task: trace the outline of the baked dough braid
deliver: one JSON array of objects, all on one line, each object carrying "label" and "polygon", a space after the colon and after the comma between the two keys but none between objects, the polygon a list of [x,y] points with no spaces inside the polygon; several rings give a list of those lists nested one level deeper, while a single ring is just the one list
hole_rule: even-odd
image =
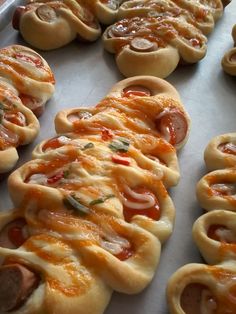
[{"label": "baked dough braid", "polygon": [[69,43],[76,38],[88,41],[95,41],[101,34],[101,29],[99,24],[93,13],[91,11],[82,1],[68,0],[59,1],[43,0],[38,1],[33,1],[25,6],[18,7],[15,12],[13,18],[13,27],[19,30],[26,42],[39,49],[44,50],[49,50],[61,47]]},{"label": "baked dough braid", "polygon": [[39,123],[34,114],[38,116],[42,113],[46,102],[54,92],[54,77],[46,61],[39,55],[31,49],[18,45],[13,45],[8,47],[0,49],[0,57],[1,61],[0,66],[0,154],[1,160],[0,169],[0,173],[6,172],[12,169],[15,165],[18,159],[17,146],[27,144],[33,141],[37,135],[39,130]]},{"label": "baked dough braid", "polygon": [[236,152],[235,147],[236,133],[230,133],[214,137],[206,147],[204,155],[207,169],[212,171],[200,180],[197,185],[197,197],[201,206],[210,211],[197,219],[193,226],[193,237],[204,259],[210,266],[199,264],[188,264],[179,269],[169,280],[167,291],[167,296],[171,314],[210,314],[235,313],[236,307],[234,300],[235,290],[235,278],[236,274],[235,265],[235,260],[236,226],[235,221],[236,217],[235,188],[235,182],[234,175],[236,162],[235,157]]},{"label": "baked dough braid", "polygon": [[[9,191],[16,209],[0,215],[0,255],[4,263],[0,268],[0,279],[3,283],[13,276],[19,278],[17,284],[9,283],[9,289],[4,289],[7,301],[0,299],[0,313],[11,311],[15,314],[41,313],[74,314],[96,314],[103,313],[113,290],[130,294],[137,293],[144,289],[153,278],[160,256],[161,244],[165,242],[172,232],[175,214],[174,205],[165,188],[177,184],[179,177],[179,170],[175,147],[164,138],[169,134],[169,138],[180,139],[179,147],[184,144],[189,133],[189,118],[180,101],[178,93],[170,84],[159,79],[150,77],[139,77],[119,82],[95,108],[73,109],[59,113],[54,121],[58,131],[62,123],[64,133],[40,143],[33,151],[33,160],[28,162],[12,173],[8,181]],[[117,122],[113,125],[112,111]],[[165,128],[165,135],[162,139],[162,132]],[[4,291],[0,286],[0,296]]]},{"label": "baked dough braid", "polygon": [[[236,47],[229,49],[225,54],[222,59],[221,62],[222,67],[225,72],[233,76],[236,76]],[[236,43],[236,23],[232,29],[232,35],[234,43],[234,47]]]},{"label": "baked dough braid", "polygon": [[190,64],[198,62],[205,56],[207,48],[206,44],[208,39],[204,36],[211,32],[214,27],[215,21],[223,14],[223,5],[221,1],[196,1],[178,0],[173,1],[167,0],[132,0],[123,2],[118,12],[119,21],[107,28],[103,35],[104,46],[107,51],[116,55],[116,62],[119,69],[123,75],[127,77],[144,74],[165,78],[173,72],[179,63],[185,63]]}]

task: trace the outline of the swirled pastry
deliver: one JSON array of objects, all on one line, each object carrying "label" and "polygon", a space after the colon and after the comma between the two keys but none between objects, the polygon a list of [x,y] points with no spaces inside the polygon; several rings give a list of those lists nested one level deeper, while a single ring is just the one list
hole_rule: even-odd
[{"label": "swirled pastry", "polygon": [[51,96],[54,90],[54,80],[53,75],[46,61],[39,55],[31,49],[18,45],[15,45],[0,49],[0,57],[1,61],[0,66],[0,154],[1,160],[0,169],[0,173],[6,172],[12,169],[15,165],[18,159],[18,155],[16,147],[27,144],[33,141],[37,135],[39,130],[39,122],[33,113],[40,115],[43,111],[45,103]]},{"label": "swirled pastry", "polygon": [[[138,77],[120,82],[113,87],[105,99],[94,108],[73,109],[66,112],[59,113],[55,120],[57,129],[61,128],[66,132],[44,141],[37,146],[33,153],[34,159],[25,164],[11,174],[8,181],[9,191],[16,210],[0,214],[0,257],[2,261],[0,268],[0,313],[12,312],[16,314],[41,313],[100,314],[104,312],[113,290],[130,294],[137,293],[144,289],[153,278],[160,256],[161,244],[165,242],[172,232],[175,215],[174,206],[166,188],[178,183],[179,173],[176,151],[173,145],[161,135],[161,131],[155,130],[155,119],[163,125],[170,138],[176,139],[180,128],[181,140],[177,145],[184,145],[189,131],[189,119],[175,89],[168,83],[156,78],[148,77]],[[182,131],[182,123],[187,126]],[[89,119],[97,115],[96,120]],[[110,111],[114,112],[114,119]],[[166,118],[161,122],[162,116]]]},{"label": "swirled pastry", "polygon": [[[221,62],[222,67],[225,72],[233,76],[236,76],[236,47],[229,49],[225,54],[222,59]],[[235,24],[232,30],[232,35],[234,42],[234,46],[236,42],[236,26]]]},{"label": "swirled pastry", "polygon": [[95,17],[88,7],[81,1],[66,0],[62,1],[41,0],[39,1],[34,1],[23,7],[18,7],[15,12],[13,18],[13,27],[18,30],[19,30],[24,39],[30,44],[35,47],[42,50],[49,50],[61,47],[69,43],[76,38],[82,38],[83,40],[92,41],[96,40],[100,35],[101,31],[100,26]]},{"label": "swirled pastry", "polygon": [[125,76],[142,75],[140,74],[152,75],[164,78],[174,71],[181,59],[188,63],[195,63],[204,57],[206,52],[206,37],[194,26],[179,18],[165,17],[158,18],[148,17],[135,17],[128,19],[124,19],[107,28],[103,35],[103,40],[105,49],[112,53],[116,53],[116,62],[119,69]]},{"label": "swirled pastry", "polygon": [[235,292],[235,267],[236,257],[235,252],[236,238],[235,209],[236,211],[235,194],[235,184],[234,179],[235,165],[233,148],[234,144],[234,133],[217,136],[209,142],[204,154],[207,167],[210,170],[214,170],[201,179],[197,185],[197,197],[200,204],[203,208],[211,211],[197,219],[193,226],[193,237],[203,257],[211,266],[200,264],[189,264],[184,266],[175,272],[171,277],[168,283],[167,292],[167,296],[171,314],[212,314],[235,313],[236,309],[234,300]]},{"label": "swirled pastry", "polygon": [[[124,76],[129,76],[145,74],[165,78],[175,70],[179,63],[185,63],[189,64],[196,63],[204,57],[207,49],[206,44],[207,40],[205,36],[213,30],[215,21],[222,15],[224,6],[220,0],[212,2],[207,0],[197,1],[178,0],[174,1],[166,0],[130,0],[122,3],[118,11],[118,17],[119,21],[107,28],[103,35],[104,46],[107,51],[116,55],[116,62],[119,69]],[[225,1],[224,5],[228,5]]]}]

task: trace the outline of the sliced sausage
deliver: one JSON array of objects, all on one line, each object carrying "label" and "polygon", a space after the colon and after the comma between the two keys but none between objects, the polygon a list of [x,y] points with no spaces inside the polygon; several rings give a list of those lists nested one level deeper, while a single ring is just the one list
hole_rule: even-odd
[{"label": "sliced sausage", "polygon": [[26,240],[28,236],[26,220],[22,218],[18,218],[13,221],[10,222],[6,225],[3,228],[0,232],[0,246],[3,247],[13,249],[20,247]]},{"label": "sliced sausage", "polygon": [[1,267],[0,270],[0,313],[10,311],[17,308],[23,304],[26,300],[28,296],[32,293],[37,286],[39,282],[39,277],[33,272],[24,266],[20,264],[9,264]]},{"label": "sliced sausage", "polygon": [[47,5],[41,5],[36,11],[36,13],[40,20],[50,23],[56,20],[57,19],[57,15],[54,9]]},{"label": "sliced sausage", "polygon": [[157,49],[157,45],[156,43],[144,38],[140,37],[136,37],[130,42],[130,46],[134,51],[141,52],[149,52],[153,51]]},{"label": "sliced sausage", "polygon": [[20,94],[19,97],[24,105],[32,111],[35,115],[37,117],[41,116],[43,113],[45,108],[44,103],[43,101],[34,97],[24,94]]},{"label": "sliced sausage", "polygon": [[169,143],[173,145],[177,145],[183,141],[187,134],[188,127],[188,123],[183,113],[176,109],[169,109],[165,111],[164,111],[157,117],[155,121],[156,127],[161,134],[163,138],[165,138]]}]

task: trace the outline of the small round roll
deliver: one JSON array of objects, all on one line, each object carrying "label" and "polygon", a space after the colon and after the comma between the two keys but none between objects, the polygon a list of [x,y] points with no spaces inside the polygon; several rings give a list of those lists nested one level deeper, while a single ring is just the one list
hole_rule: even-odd
[{"label": "small round roll", "polygon": [[193,226],[193,236],[194,240],[198,247],[202,255],[208,264],[218,264],[230,260],[235,260],[236,256],[235,250],[236,240],[236,213],[231,212],[223,210],[214,210],[210,212],[203,215],[197,219]]},{"label": "small round roll", "polygon": [[213,138],[208,144],[204,152],[204,158],[206,165],[208,171],[233,167],[236,165],[236,133],[225,133],[227,134],[220,135]]}]

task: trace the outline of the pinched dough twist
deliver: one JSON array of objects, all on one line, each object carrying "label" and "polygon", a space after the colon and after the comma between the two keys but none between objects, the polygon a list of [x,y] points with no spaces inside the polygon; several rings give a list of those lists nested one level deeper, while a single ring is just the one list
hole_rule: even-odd
[{"label": "pinched dough twist", "polygon": [[14,45],[0,49],[0,139],[0,154],[1,160],[0,169],[0,173],[6,172],[12,169],[18,160],[17,146],[27,144],[33,141],[37,135],[39,130],[39,123],[34,114],[38,116],[43,112],[44,106],[47,101],[52,95],[54,91],[54,77],[46,61],[38,54],[29,48],[18,45]]},{"label": "pinched dough twist", "polygon": [[234,300],[236,271],[235,267],[236,219],[235,185],[236,181],[235,172],[236,158],[235,160],[236,150],[235,140],[236,136],[235,132],[218,136],[211,140],[205,150],[204,155],[207,169],[212,171],[202,178],[197,185],[197,197],[201,206],[209,212],[201,216],[193,225],[193,237],[204,259],[210,266],[199,264],[188,264],[179,269],[169,280],[167,291],[167,296],[171,314],[210,314],[235,313],[236,309]]},{"label": "pinched dough twist", "polygon": [[[222,59],[221,62],[222,67],[225,72],[233,76],[236,76],[236,47],[229,49],[225,54]],[[236,23],[232,29],[232,36],[234,43],[234,47],[236,43]]]},{"label": "pinched dough twist", "polygon": [[[138,77],[122,81],[115,85],[104,99],[95,108],[78,108],[62,111],[56,116],[55,123],[58,135],[39,144],[33,152],[33,159],[11,174],[8,183],[10,194],[16,209],[0,215],[0,255],[4,262],[0,269],[0,280],[9,282],[9,289],[0,288],[0,295],[4,292],[8,301],[0,300],[0,313],[10,311],[16,314],[41,313],[74,314],[103,313],[113,290],[129,294],[138,293],[147,286],[152,279],[159,261],[161,244],[166,241],[172,232],[175,214],[174,206],[166,188],[178,184],[179,172],[175,146],[179,148],[184,145],[188,136],[190,120],[175,89],[168,83],[156,78],[148,77]],[[14,275],[16,283],[10,281]]]},{"label": "pinched dough twist", "polygon": [[129,76],[145,74],[165,78],[175,70],[179,63],[185,63],[189,64],[198,62],[205,56],[207,48],[206,44],[208,39],[205,36],[213,30],[215,21],[223,14],[223,5],[221,1],[202,1],[172,0],[130,0],[123,3],[120,7],[118,14],[119,21],[107,28],[103,35],[104,46],[106,50],[116,55],[116,62],[119,69],[124,76]]}]

